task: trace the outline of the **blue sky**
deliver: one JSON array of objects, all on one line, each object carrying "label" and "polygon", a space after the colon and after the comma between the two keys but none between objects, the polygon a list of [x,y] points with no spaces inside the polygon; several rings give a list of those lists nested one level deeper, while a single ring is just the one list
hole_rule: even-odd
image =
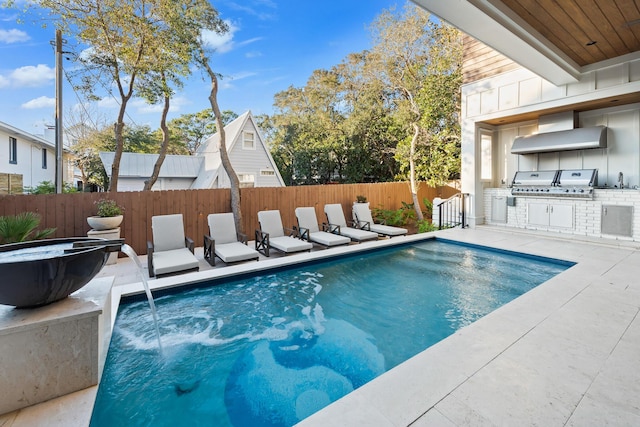
[{"label": "blue sky", "polygon": [[[368,27],[380,12],[395,5],[401,7],[405,2],[390,0],[326,0],[322,2],[303,0],[215,0],[213,4],[232,28],[229,33],[212,41],[219,47],[211,62],[212,68],[224,76],[218,97],[221,109],[235,111],[238,115],[249,109],[254,114],[273,113],[273,95],[292,85],[298,87],[303,86],[314,69],[327,69],[339,63],[348,54],[369,48],[371,41]],[[0,121],[41,136],[46,126],[54,124],[55,114],[55,57],[52,42],[55,37],[55,29],[51,27],[43,29],[41,23],[29,21],[21,24],[17,23],[19,16],[15,10],[0,9]],[[209,107],[208,98],[211,83],[197,71],[181,92],[177,94],[172,102],[171,118],[187,113],[194,113]],[[156,130],[160,119],[160,108],[147,105],[139,100],[133,100],[128,107],[129,119],[139,125],[147,124]],[[116,119],[117,103],[107,97],[90,109],[102,122],[111,123]],[[63,116],[78,103],[78,98],[66,81],[63,91]],[[69,60],[64,60],[64,69],[71,69],[75,65]]]}]

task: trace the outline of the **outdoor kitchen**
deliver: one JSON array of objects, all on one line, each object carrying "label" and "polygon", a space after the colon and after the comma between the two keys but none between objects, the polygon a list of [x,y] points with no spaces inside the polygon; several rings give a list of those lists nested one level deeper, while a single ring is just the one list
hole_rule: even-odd
[{"label": "outdoor kitchen", "polygon": [[[505,155],[496,161],[512,166],[503,169],[500,185],[484,189],[484,207],[486,224],[617,240],[640,241],[640,195],[637,163],[640,139],[636,106],[633,122],[626,121],[626,128],[617,128],[610,125],[623,121],[603,120],[601,115],[596,122],[608,122],[610,126],[587,126],[589,120],[583,120],[585,127],[574,127],[578,122],[576,114],[572,112],[540,118],[539,133],[503,140]],[[622,139],[632,134],[632,139]]]}]

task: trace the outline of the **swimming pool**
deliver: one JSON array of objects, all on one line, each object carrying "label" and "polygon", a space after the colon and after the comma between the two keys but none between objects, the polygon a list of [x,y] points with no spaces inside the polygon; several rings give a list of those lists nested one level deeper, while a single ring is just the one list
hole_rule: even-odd
[{"label": "swimming pool", "polygon": [[205,288],[196,288],[156,298],[164,351],[162,357],[158,352],[150,312],[144,300],[121,304],[92,418],[91,426],[122,425],[182,425],[187,419],[189,425],[291,425],[500,306],[568,268],[570,264],[438,241],[429,241],[281,270]]}]

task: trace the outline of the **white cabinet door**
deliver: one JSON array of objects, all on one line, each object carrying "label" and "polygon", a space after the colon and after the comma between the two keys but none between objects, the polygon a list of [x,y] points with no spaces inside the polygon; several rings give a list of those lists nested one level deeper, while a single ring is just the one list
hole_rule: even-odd
[{"label": "white cabinet door", "polygon": [[528,203],[528,224],[532,225],[562,228],[573,228],[573,205],[561,204],[539,203]]},{"label": "white cabinet door", "polygon": [[527,222],[532,225],[536,225],[549,226],[549,203],[528,203],[528,218]]},{"label": "white cabinet door", "polygon": [[549,207],[549,224],[551,227],[566,228],[573,228],[573,205],[569,205],[551,204]]}]

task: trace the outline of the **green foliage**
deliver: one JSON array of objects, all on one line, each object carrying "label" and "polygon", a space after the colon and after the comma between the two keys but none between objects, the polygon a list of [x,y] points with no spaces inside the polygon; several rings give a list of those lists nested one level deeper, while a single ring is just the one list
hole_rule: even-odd
[{"label": "green foliage", "polygon": [[357,195],[356,198],[356,202],[359,203],[366,203],[367,201],[367,197],[363,195]]},{"label": "green foliage", "polygon": [[117,216],[123,214],[124,208],[118,205],[114,200],[108,199],[100,199],[94,203],[97,209],[97,216],[102,217],[112,217]]},{"label": "green foliage", "polygon": [[[184,114],[179,117],[169,121],[168,125],[171,131],[172,137],[175,138],[184,145],[189,154],[195,154],[199,147],[206,139],[217,131],[214,114],[211,108],[207,108],[197,113]],[[237,118],[238,116],[235,112],[228,110],[222,112],[222,122],[226,125]]]},{"label": "green foliage", "polygon": [[[30,194],[52,194],[56,193],[56,189],[54,183],[50,181],[43,181],[35,187],[25,187],[23,192]],[[63,188],[63,193],[76,193],[77,189],[68,183],[64,183]]]},{"label": "green foliage", "polygon": [[417,6],[407,6],[401,13],[391,9],[380,14],[372,25],[373,45],[372,50],[349,54],[339,65],[327,70],[315,70],[303,88],[291,87],[275,95],[276,114],[268,120],[268,138],[273,156],[287,185],[391,181],[395,179],[426,180],[434,186],[459,175],[460,139],[459,116],[462,56],[460,33],[452,27],[435,20]]},{"label": "green foliage", "polygon": [[424,197],[422,201],[425,207],[425,215],[428,217],[432,217],[433,211],[433,202],[430,200]]},{"label": "green foliage", "polygon": [[418,233],[432,232],[437,230],[437,227],[430,222],[432,221],[424,219],[426,220],[418,221],[417,223]]},{"label": "green foliage", "polygon": [[391,210],[380,208],[372,208],[371,211],[373,219],[377,222],[392,226],[401,226],[405,225],[411,221],[415,220],[416,216],[413,204],[402,202],[402,207],[396,210]]},{"label": "green foliage", "polygon": [[55,232],[55,228],[49,228],[42,230],[36,230],[40,222],[40,218],[38,214],[33,212],[24,212],[14,216],[0,216],[0,244],[5,244],[21,242],[31,240],[43,239],[49,236]]},{"label": "green foliage", "polygon": [[[125,128],[124,120],[129,101],[136,96],[143,98],[151,105],[163,99],[166,113],[168,100],[182,85],[182,79],[192,73],[193,66],[204,47],[202,31],[207,30],[220,34],[227,32],[229,27],[220,17],[216,10],[208,0],[181,0],[173,1],[151,0],[144,1],[130,0],[35,0],[32,4],[46,9],[50,15],[46,19],[53,22],[70,39],[74,39],[74,43],[69,43],[67,49],[77,45],[78,52],[72,52],[79,66],[68,74],[76,89],[83,93],[87,99],[96,100],[104,97],[106,88],[107,94],[116,97],[119,105],[117,117],[112,128],[114,136],[116,158],[113,164],[118,165],[124,146],[123,132]],[[118,171],[117,166],[108,186],[113,190],[117,189]]]}]

